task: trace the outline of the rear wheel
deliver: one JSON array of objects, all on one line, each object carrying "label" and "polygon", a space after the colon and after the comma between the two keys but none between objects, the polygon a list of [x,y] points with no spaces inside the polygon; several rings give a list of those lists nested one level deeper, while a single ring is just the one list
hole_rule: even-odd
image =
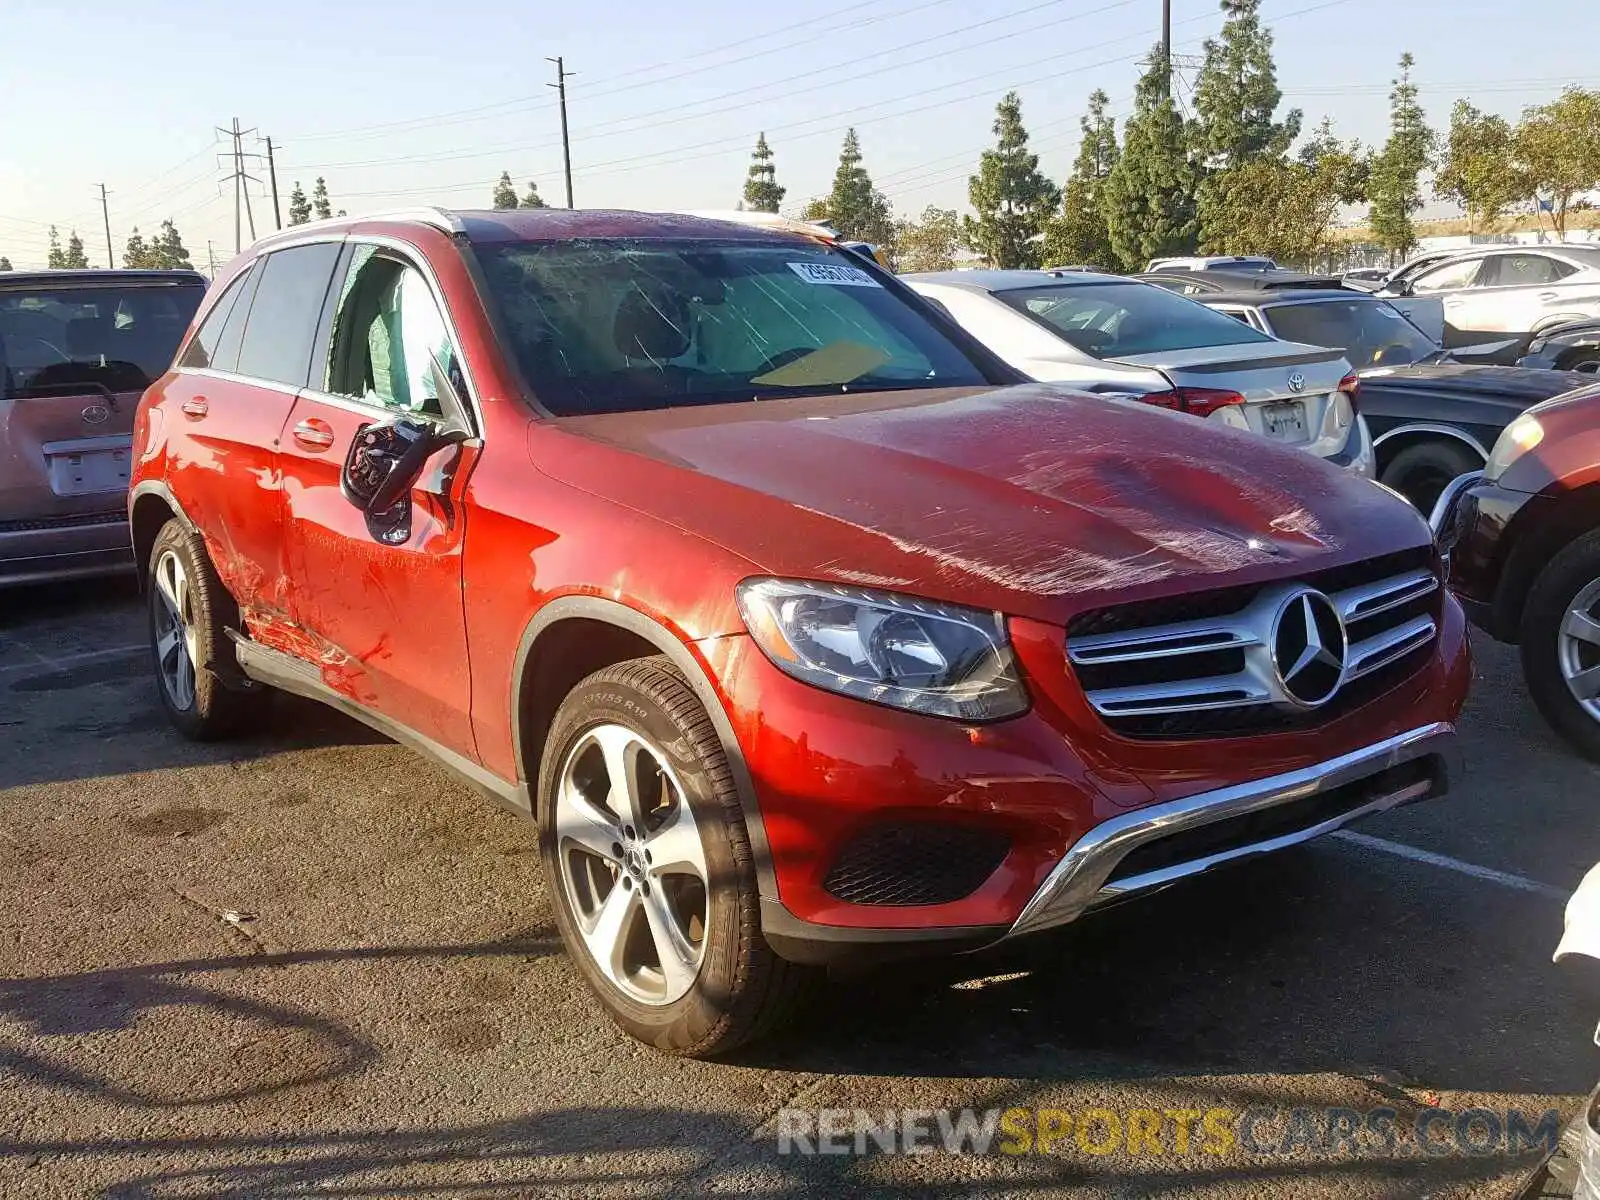
[{"label": "rear wheel", "polygon": [[213,568],[200,537],[173,518],[158,532],[151,550],[147,596],[151,643],[159,697],[172,723],[189,739],[215,741],[236,731],[255,697],[226,685],[217,668],[233,659],[225,628],[238,622],[237,609]]},{"label": "rear wheel", "polygon": [[1594,531],[1570,544],[1547,565],[1535,581],[1525,607],[1519,636],[1524,670],[1533,698],[1547,721],[1585,756],[1600,762],[1600,531]]},{"label": "rear wheel", "polygon": [[1484,463],[1471,449],[1457,442],[1438,439],[1413,444],[1398,452],[1383,471],[1380,481],[1405,496],[1424,514],[1429,513],[1446,486],[1459,475],[1480,469]]},{"label": "rear wheel", "polygon": [[1560,369],[1577,372],[1595,374],[1600,372],[1600,349],[1588,348],[1582,348],[1571,353],[1560,362]]},{"label": "rear wheel", "polygon": [[817,973],[776,957],[761,935],[754,861],[737,793],[716,731],[687,682],[664,657],[624,662],[591,675],[575,687],[558,710],[545,748],[539,792],[541,846],[562,939],[586,982],[616,1022],[633,1037],[670,1053],[698,1057],[721,1053],[762,1035],[787,1018],[811,990]]}]

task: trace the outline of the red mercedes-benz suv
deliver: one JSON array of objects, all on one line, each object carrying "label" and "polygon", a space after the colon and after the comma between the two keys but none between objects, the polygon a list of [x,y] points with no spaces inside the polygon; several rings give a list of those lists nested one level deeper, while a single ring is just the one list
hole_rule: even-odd
[{"label": "red mercedes-benz suv", "polygon": [[1470,668],[1463,614],[1443,590],[1427,524],[1389,492],[1293,451],[1175,413],[1028,384],[877,265],[805,236],[683,217],[555,210],[457,214],[429,211],[300,227],[261,241],[219,278],[170,372],[147,392],[137,418],[131,525],[146,584],[159,695],[180,730],[205,739],[236,729],[265,686],[317,698],[419,749],[469,784],[537,820],[559,928],[585,980],[626,1031],[665,1050],[704,1056],[770,1029],[831,961],[988,944],[1064,923],[1097,906],[1444,790]]}]

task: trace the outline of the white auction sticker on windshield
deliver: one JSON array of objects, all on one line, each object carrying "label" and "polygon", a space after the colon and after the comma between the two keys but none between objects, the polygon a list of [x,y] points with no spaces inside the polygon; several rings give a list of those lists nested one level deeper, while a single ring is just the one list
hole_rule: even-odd
[{"label": "white auction sticker on windshield", "polygon": [[801,278],[809,283],[830,285],[881,288],[880,284],[867,272],[855,267],[816,262],[789,262],[788,266]]}]

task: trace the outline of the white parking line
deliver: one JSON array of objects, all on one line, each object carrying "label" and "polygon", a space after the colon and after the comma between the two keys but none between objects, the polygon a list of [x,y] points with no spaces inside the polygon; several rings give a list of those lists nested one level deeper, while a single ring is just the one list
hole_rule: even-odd
[{"label": "white parking line", "polygon": [[1565,902],[1570,892],[1520,876],[1487,868],[1399,843],[1348,830],[1339,830],[1329,835],[1358,846],[1438,867],[1517,890]]},{"label": "white parking line", "polygon": [[38,664],[29,663],[0,667],[0,675],[26,671],[37,673],[43,669],[58,670],[82,663],[111,658],[123,657],[148,650],[148,644],[136,644],[51,658],[30,649],[33,657],[39,660]]}]

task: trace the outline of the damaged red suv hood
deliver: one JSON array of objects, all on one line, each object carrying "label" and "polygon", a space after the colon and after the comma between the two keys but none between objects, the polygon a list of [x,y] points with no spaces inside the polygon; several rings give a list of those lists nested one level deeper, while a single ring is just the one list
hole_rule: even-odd
[{"label": "damaged red suv hood", "polygon": [[1116,603],[1196,588],[1196,576],[1216,576],[1218,586],[1296,574],[1427,543],[1427,525],[1411,507],[1379,488],[1301,452],[1273,446],[1257,436],[1138,404],[1026,384],[1007,388],[925,390],[688,407],[560,419],[556,427],[593,443],[585,453],[535,452],[539,467],[559,478],[679,526],[743,556],[760,572],[900,590],[1044,620],[1062,621],[1114,594]]}]

